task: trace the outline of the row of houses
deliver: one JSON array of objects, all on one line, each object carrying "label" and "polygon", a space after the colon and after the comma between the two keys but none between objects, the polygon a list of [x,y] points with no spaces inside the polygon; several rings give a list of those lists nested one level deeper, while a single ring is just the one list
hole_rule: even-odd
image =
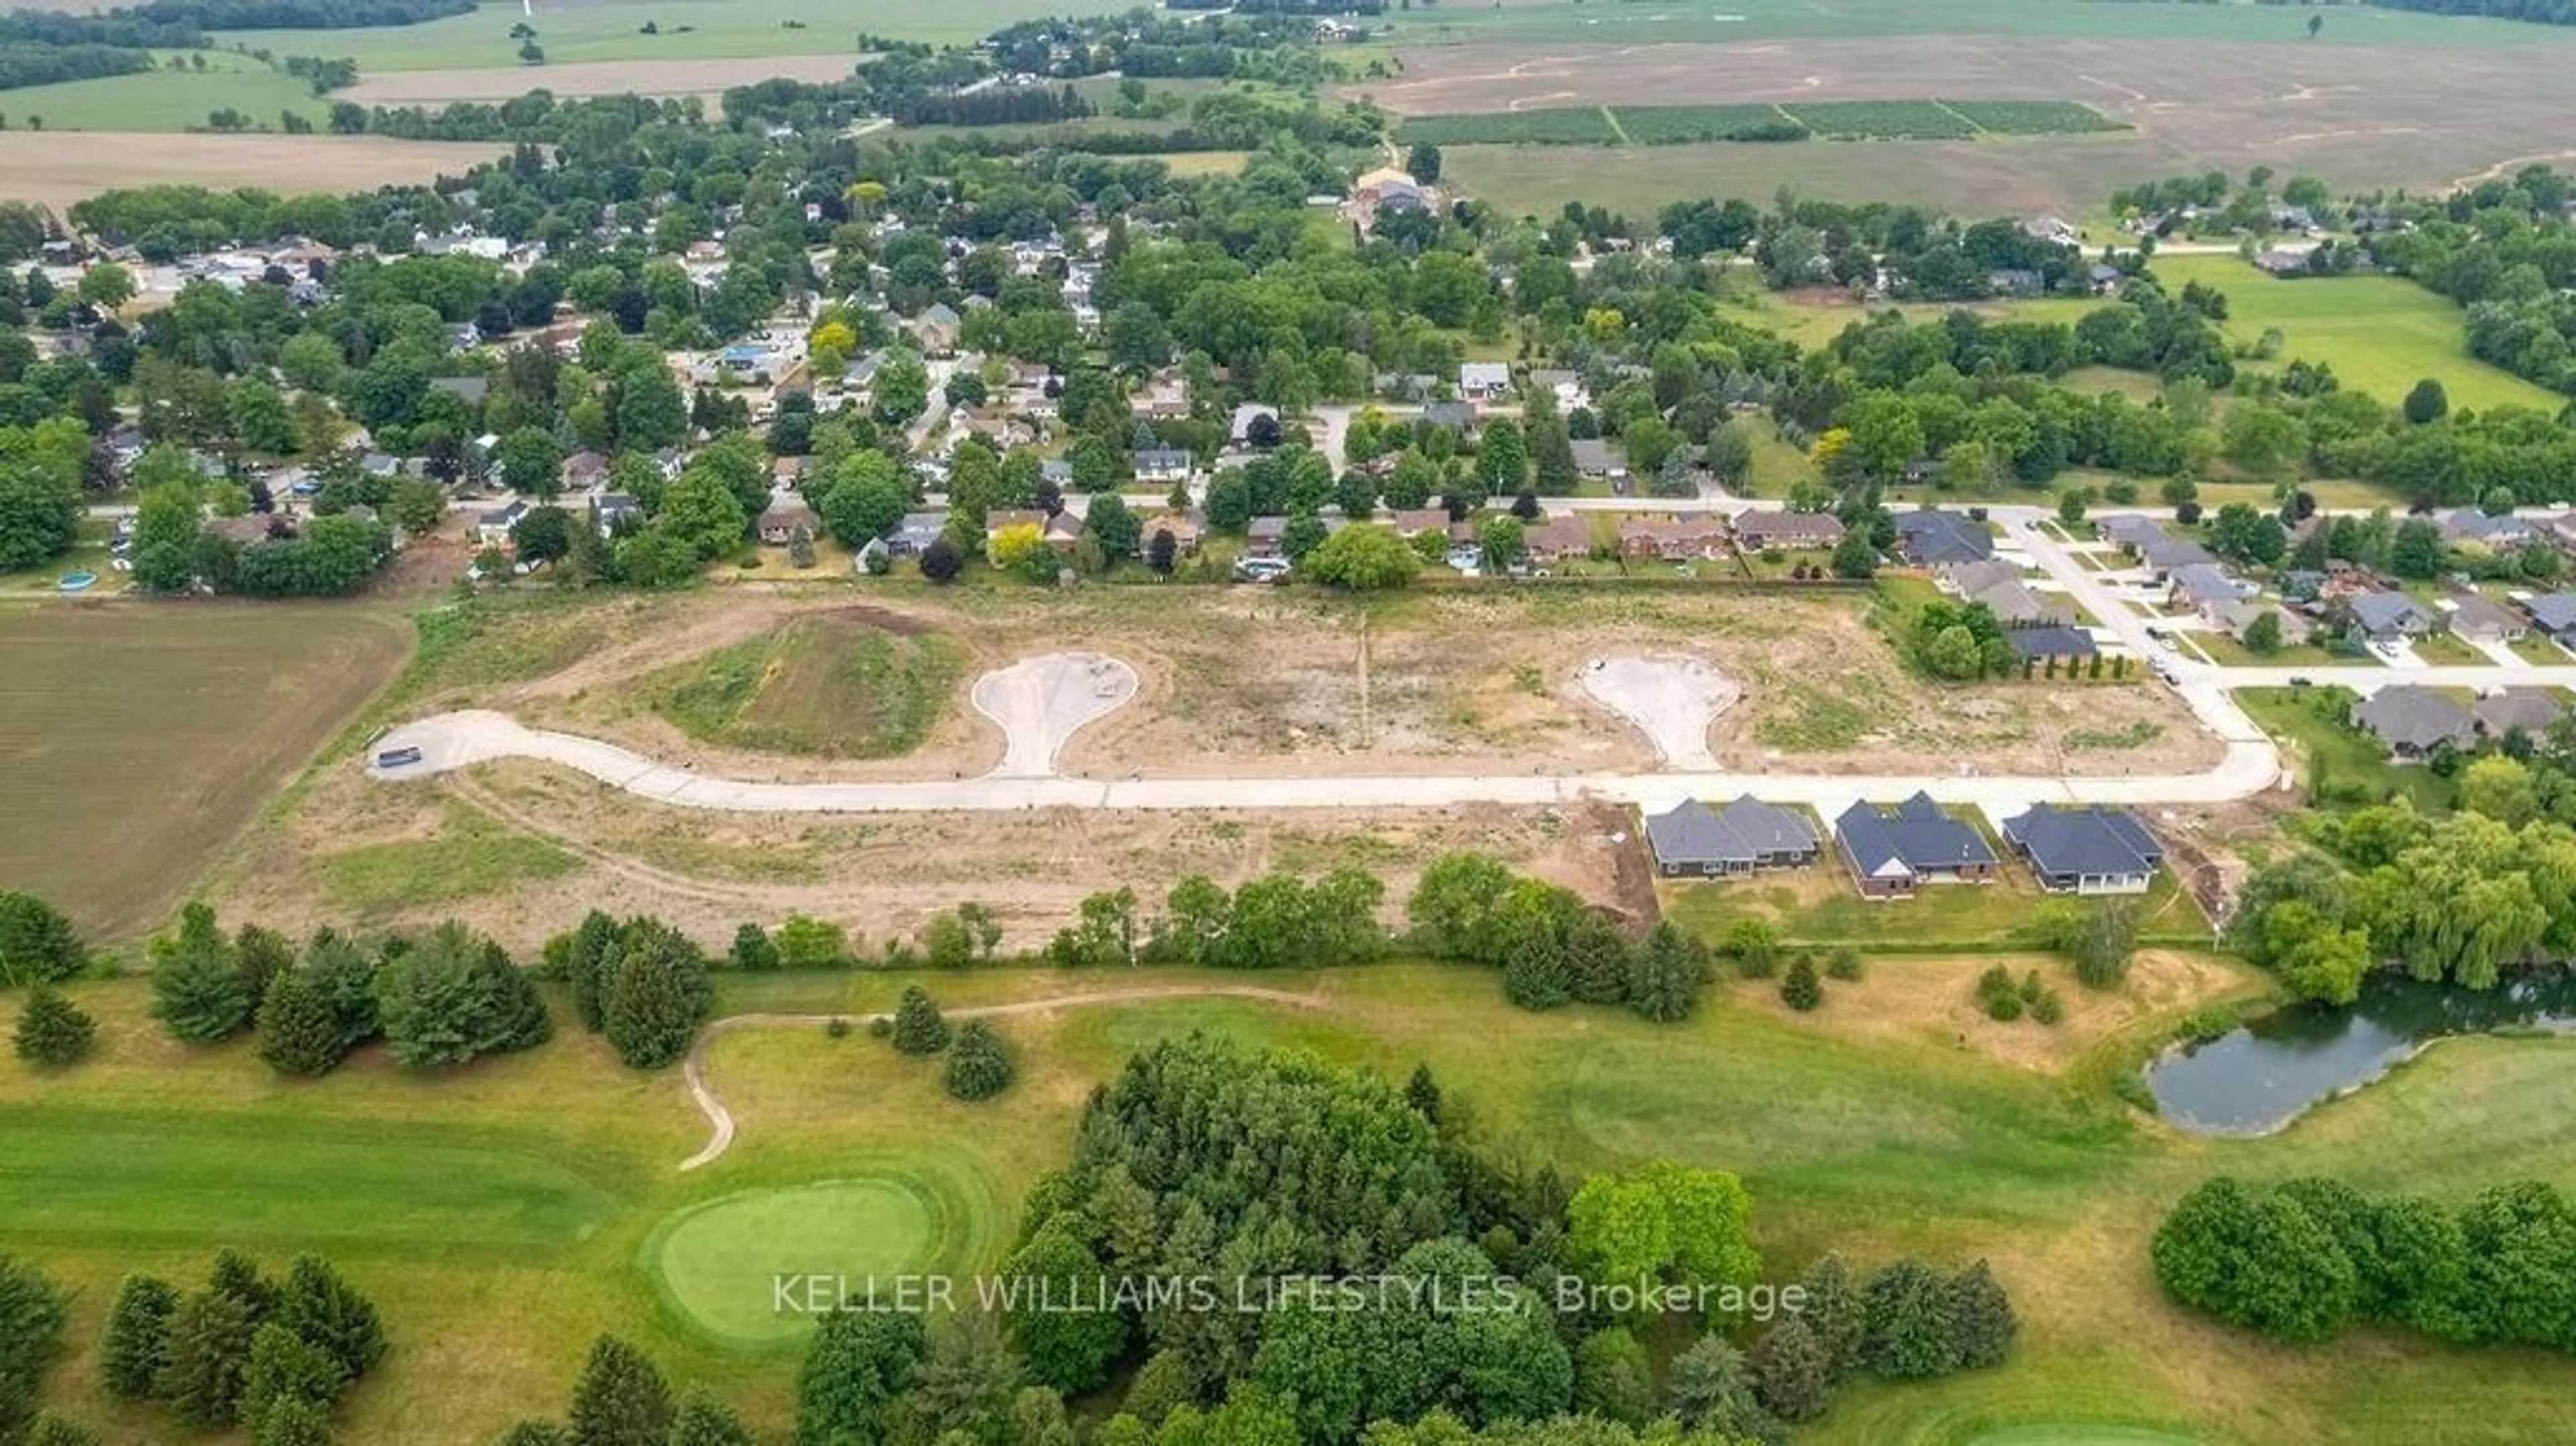
[{"label": "row of houses", "polygon": [[[1834,847],[1864,898],[1904,898],[1926,884],[1991,882],[1999,875],[2002,861],[1984,833],[1919,792],[1888,810],[1864,801],[1846,808],[1833,822]],[[1810,813],[1761,802],[1747,794],[1717,809],[1692,799],[1642,820],[1658,871],[1666,877],[1726,878],[1814,865],[1825,847]],[[2133,894],[2145,892],[2166,857],[2161,846],[2133,811],[2099,806],[2068,808],[2038,803],[2002,825],[2005,847],[2025,861],[2043,890],[2087,894]]]},{"label": "row of houses", "polygon": [[2567,698],[2553,688],[2505,686],[2465,704],[2452,694],[2425,685],[2403,684],[2381,688],[2352,709],[2352,723],[2374,735],[2399,759],[2421,759],[2444,747],[2464,751],[2517,730],[2534,737],[2547,731],[2566,710]]}]

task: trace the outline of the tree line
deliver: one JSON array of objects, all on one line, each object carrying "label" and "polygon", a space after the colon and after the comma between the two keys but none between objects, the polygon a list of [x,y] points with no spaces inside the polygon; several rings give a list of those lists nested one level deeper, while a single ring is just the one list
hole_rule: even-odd
[{"label": "tree line", "polygon": [[2150,1252],[2158,1282],[2174,1300],[2279,1341],[2318,1345],[2364,1323],[2403,1326],[2451,1344],[2513,1344],[2576,1352],[2576,1210],[2554,1186],[2532,1179],[2491,1186],[2455,1212],[2420,1197],[2372,1198],[2333,1178],[2302,1178],[2266,1186],[2222,1175],[2204,1182],[2178,1201],[2156,1230]]},{"label": "tree line", "polygon": [[0,42],[0,91],[141,72],[154,68],[150,53],[95,44],[52,45],[28,41]]}]

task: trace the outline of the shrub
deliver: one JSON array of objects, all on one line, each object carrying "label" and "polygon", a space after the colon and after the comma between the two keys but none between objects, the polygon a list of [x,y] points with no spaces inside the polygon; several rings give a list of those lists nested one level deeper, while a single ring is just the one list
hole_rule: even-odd
[{"label": "shrub", "polygon": [[1016,1072],[1005,1042],[994,1028],[981,1019],[969,1021],[957,1030],[949,1051],[943,1082],[948,1093],[961,1100],[981,1101],[999,1094],[1011,1084]]},{"label": "shrub", "polygon": [[836,1015],[830,1018],[824,1027],[827,1037],[837,1040],[846,1038],[851,1032],[851,1026],[848,1018]]},{"label": "shrub", "polygon": [[12,1042],[18,1059],[40,1068],[64,1068],[85,1059],[95,1044],[95,1021],[49,983],[40,983],[28,998],[16,1026]]},{"label": "shrub", "polygon": [[949,1046],[951,1033],[935,1002],[926,990],[916,984],[904,989],[889,1032],[893,1045],[899,1052],[916,1055],[936,1054]]},{"label": "shrub", "polygon": [[2064,1008],[2061,996],[2054,989],[2043,989],[2035,999],[2031,1000],[2028,1006],[2030,1017],[2041,1024],[2053,1026],[2061,1022],[2064,1016]]},{"label": "shrub", "polygon": [[2003,992],[1987,996],[1984,1002],[1986,1012],[1990,1018],[2000,1022],[2012,1022],[2021,1018],[2026,1010],[2020,995],[2012,992]]},{"label": "shrub", "polygon": [[1857,982],[1865,977],[1864,961],[1858,951],[1848,946],[1839,946],[1829,955],[1825,970],[1827,976],[1838,981]]},{"label": "shrub", "polygon": [[1740,974],[1747,979],[1771,978],[1777,968],[1777,938],[1773,927],[1766,921],[1748,918],[1735,921],[1730,927],[1721,946],[1722,951],[1735,961]]}]

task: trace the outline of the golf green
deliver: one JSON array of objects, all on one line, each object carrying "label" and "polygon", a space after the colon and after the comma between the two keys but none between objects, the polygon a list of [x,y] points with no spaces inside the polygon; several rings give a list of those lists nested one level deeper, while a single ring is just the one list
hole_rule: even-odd
[{"label": "golf green", "polygon": [[693,1206],[665,1221],[644,1245],[643,1261],[665,1298],[690,1326],[720,1343],[747,1348],[794,1342],[811,1329],[815,1316],[843,1298],[856,1302],[873,1289],[879,1299],[891,1300],[904,1274],[935,1268],[939,1240],[950,1232],[948,1203],[922,1182],[893,1176],[869,1176],[737,1193]]}]

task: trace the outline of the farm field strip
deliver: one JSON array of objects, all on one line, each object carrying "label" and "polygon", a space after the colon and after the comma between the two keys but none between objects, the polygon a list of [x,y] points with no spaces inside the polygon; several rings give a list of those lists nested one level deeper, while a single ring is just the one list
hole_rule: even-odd
[{"label": "farm field strip", "polygon": [[[1402,121],[1401,136],[1408,143],[1575,145],[1623,144],[1658,145],[1721,141],[1866,140],[1971,140],[1983,135],[2093,134],[2130,128],[2076,101],[1979,102],[1846,100],[1679,106],[1571,106],[1415,116]],[[1989,126],[1970,111],[1993,120]]]}]

